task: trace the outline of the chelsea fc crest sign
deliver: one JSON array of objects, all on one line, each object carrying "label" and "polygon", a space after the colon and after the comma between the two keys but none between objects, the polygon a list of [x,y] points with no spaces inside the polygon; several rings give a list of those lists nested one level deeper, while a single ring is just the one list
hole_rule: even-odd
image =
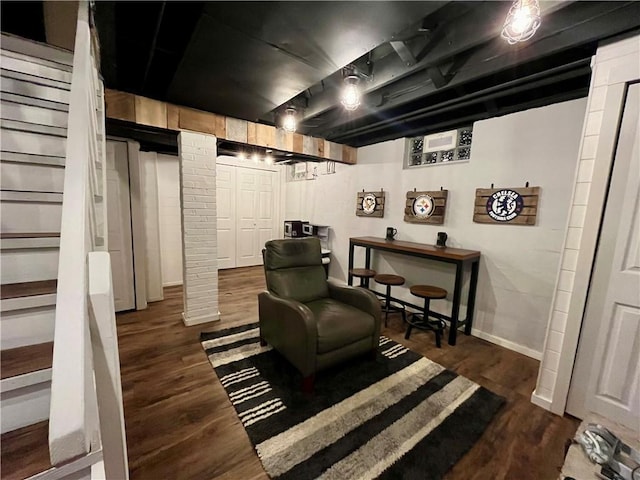
[{"label": "chelsea fc crest sign", "polygon": [[512,220],[518,216],[523,210],[523,197],[516,191],[509,189],[503,189],[491,195],[488,200],[486,206],[486,210],[488,215],[495,220],[501,222],[507,222]]},{"label": "chelsea fc crest sign", "polygon": [[536,225],[537,211],[540,193],[540,187],[529,187],[527,183],[527,186],[522,188],[514,187],[493,188],[489,189],[476,188],[476,194],[473,221],[477,223],[531,225]]}]

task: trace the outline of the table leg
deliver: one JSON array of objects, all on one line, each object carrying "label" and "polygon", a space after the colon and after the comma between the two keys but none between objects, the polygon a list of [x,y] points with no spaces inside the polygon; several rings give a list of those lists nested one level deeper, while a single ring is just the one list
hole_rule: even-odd
[{"label": "table leg", "polygon": [[[354,248],[355,248],[354,244],[350,243],[349,249],[348,266],[348,271],[350,271],[353,269],[354,257]],[[348,285],[353,285],[353,277],[349,272],[348,277]]]},{"label": "table leg", "polygon": [[463,269],[463,263],[459,261],[456,265],[455,285],[454,290],[452,313],[450,327],[448,344],[452,345],[456,345],[456,340],[460,306],[462,285]]},{"label": "table leg", "polygon": [[477,284],[479,269],[479,259],[478,259],[472,263],[471,270],[471,274],[468,298],[467,307],[467,315],[465,327],[465,334],[470,336],[471,331],[474,313],[476,292],[477,290]]},{"label": "table leg", "polygon": [[[371,259],[371,249],[368,247],[366,247],[365,256],[365,267],[366,269],[370,269]],[[369,289],[369,278],[365,278],[365,287]]]}]

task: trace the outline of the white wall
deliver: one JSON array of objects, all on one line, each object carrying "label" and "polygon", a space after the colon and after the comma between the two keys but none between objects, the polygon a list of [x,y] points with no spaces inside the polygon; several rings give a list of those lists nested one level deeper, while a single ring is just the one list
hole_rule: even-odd
[{"label": "white wall", "polygon": [[162,275],[162,286],[182,285],[182,239],[180,217],[179,160],[177,156],[158,154],[156,163],[158,191],[158,207],[160,242]]},{"label": "white wall", "polygon": [[[337,165],[335,175],[321,175],[314,181],[290,182],[286,184],[286,218],[298,218],[331,226],[332,258],[329,275],[346,281],[349,237],[369,235],[383,237],[387,226],[398,228],[397,239],[434,244],[438,230],[449,234],[448,246],[479,250],[482,254],[474,323],[474,334],[537,358],[541,355],[566,226],[586,100],[581,99],[475,123],[471,159],[468,163],[429,166],[407,170],[402,170],[404,139],[359,148],[357,166]],[[542,188],[537,226],[495,225],[477,224],[472,222],[475,188],[524,186],[527,181]],[[453,289],[454,267],[440,263],[378,252],[374,255],[373,268],[388,273],[397,272],[407,279],[406,287],[419,283],[430,283],[441,286],[450,292],[447,302],[433,302],[432,309],[449,313]],[[403,221],[405,195],[408,190],[435,190],[441,187],[450,190],[445,223],[440,226],[408,224]],[[356,217],[356,191],[385,189],[385,215],[383,219]],[[395,294],[417,304],[406,288],[393,290]],[[364,266],[364,254],[356,249],[356,266]]]}]

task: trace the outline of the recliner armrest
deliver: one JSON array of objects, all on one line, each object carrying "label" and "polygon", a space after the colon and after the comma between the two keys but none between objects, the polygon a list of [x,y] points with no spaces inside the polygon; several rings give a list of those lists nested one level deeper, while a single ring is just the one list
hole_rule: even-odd
[{"label": "recliner armrest", "polygon": [[259,320],[261,337],[279,351],[306,376],[315,371],[315,359],[317,351],[317,330],[316,321],[310,309],[302,303],[295,300],[279,297],[265,290],[258,295],[259,305]]},{"label": "recliner armrest", "polygon": [[368,313],[373,316],[376,321],[378,327],[381,319],[381,306],[376,296],[369,290],[359,287],[355,287],[337,284],[330,280],[328,282],[329,290],[329,294],[331,298],[350,305]]}]

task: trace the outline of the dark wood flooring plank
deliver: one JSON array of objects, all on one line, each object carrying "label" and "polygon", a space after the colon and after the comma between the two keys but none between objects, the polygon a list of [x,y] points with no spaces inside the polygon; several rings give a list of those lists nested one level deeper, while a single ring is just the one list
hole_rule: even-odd
[{"label": "dark wood flooring plank", "polygon": [[52,280],[48,280],[29,282],[6,284],[1,285],[0,290],[0,297],[2,300],[14,298],[18,298],[36,295],[55,294],[57,290],[57,280],[53,279]]},{"label": "dark wood flooring plank", "polygon": [[[221,322],[185,327],[181,318],[182,306],[182,287],[165,288],[165,301],[151,304],[148,310],[122,314],[117,317],[131,480],[163,478],[186,479],[263,480],[267,477],[234,410],[199,344],[199,332],[218,330],[257,321],[257,294],[265,288],[262,266],[220,271],[219,279]],[[473,448],[445,477],[449,480],[508,480],[555,480],[563,461],[565,440],[573,436],[578,424],[576,419],[556,416],[532,404],[529,397],[535,386],[539,362],[474,337],[458,336],[458,346],[453,347],[443,342],[443,349],[436,348],[433,333],[414,330],[410,340],[404,340],[404,327],[399,316],[393,315],[384,334],[454,371],[505,397],[508,401]]]},{"label": "dark wood flooring plank", "polygon": [[52,367],[53,347],[53,341],[40,344],[32,345],[0,351],[0,376],[3,379]]},{"label": "dark wood flooring plank", "polygon": [[7,433],[1,435],[1,449],[2,479],[11,480],[23,479],[51,468],[48,446],[48,420]]}]

